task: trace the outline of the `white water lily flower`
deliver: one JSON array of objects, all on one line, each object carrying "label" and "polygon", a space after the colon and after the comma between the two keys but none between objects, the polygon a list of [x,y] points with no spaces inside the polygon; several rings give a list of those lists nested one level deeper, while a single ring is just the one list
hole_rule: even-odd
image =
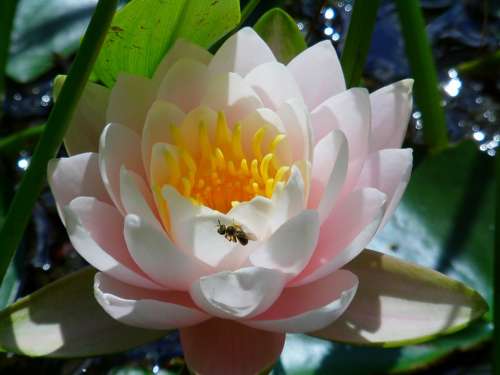
[{"label": "white water lily flower", "polygon": [[[358,255],[392,213],[407,185],[412,165],[412,150],[401,148],[411,108],[411,79],[398,82],[370,94],[364,88],[347,89],[335,50],[329,41],[320,42],[298,55],[286,66],[276,61],[270,49],[251,28],[244,28],[227,40],[214,56],[193,44],[179,40],[162,61],[152,79],[122,73],[112,90],[90,83],[87,87],[65,141],[71,157],[51,161],[47,176],[74,248],[99,271],[95,279],[95,297],[110,316],[128,325],[157,329],[179,328],[188,366],[203,374],[252,374],[273,363],[281,352],[286,332],[313,332],[328,326],[345,312],[356,293],[359,278],[341,267]],[[215,349],[221,353],[225,360],[213,359]]]}]

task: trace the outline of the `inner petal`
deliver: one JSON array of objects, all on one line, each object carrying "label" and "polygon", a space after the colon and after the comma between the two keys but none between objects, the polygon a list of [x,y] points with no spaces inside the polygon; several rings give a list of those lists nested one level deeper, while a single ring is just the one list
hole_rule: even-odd
[{"label": "inner petal", "polygon": [[[162,163],[152,163],[151,168],[161,167],[164,171],[152,170],[152,174],[165,176],[155,181],[158,183],[172,185],[184,196],[190,198],[193,202],[206,206],[223,213],[227,213],[233,207],[241,202],[248,201],[258,195],[270,198],[277,185],[286,183],[290,173],[290,159],[285,156],[289,148],[285,135],[276,128],[263,121],[261,126],[253,126],[250,134],[244,121],[228,124],[224,112],[219,112],[213,122],[208,118],[200,118],[195,127],[191,125],[191,131],[188,135],[182,128],[184,124],[172,124],[168,126],[173,147],[163,147]],[[162,186],[153,186],[153,191],[158,190]]]}]

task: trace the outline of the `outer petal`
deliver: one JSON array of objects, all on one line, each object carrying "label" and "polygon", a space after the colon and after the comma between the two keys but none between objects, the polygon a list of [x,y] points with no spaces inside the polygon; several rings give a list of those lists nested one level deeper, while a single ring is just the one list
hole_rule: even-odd
[{"label": "outer petal", "polygon": [[122,165],[142,177],[144,176],[143,164],[141,160],[140,144],[140,140],[139,136],[128,128],[119,124],[112,123],[107,126],[101,135],[99,153],[99,167],[102,179],[111,198],[119,210],[123,213],[125,212],[120,199],[120,169]]},{"label": "outer petal", "polygon": [[412,107],[412,93],[413,79],[405,79],[382,88],[372,93],[370,97],[372,112],[372,139],[370,143],[370,148],[371,152],[381,149],[388,148],[397,148],[401,147],[406,131]]},{"label": "outer petal", "polygon": [[220,48],[214,56],[208,67],[213,75],[214,74],[233,72],[243,76],[250,72],[254,67],[268,62],[275,61],[275,57],[268,46],[252,28],[245,27],[229,38]]},{"label": "outer petal", "polygon": [[364,166],[358,182],[358,187],[373,187],[383,192],[387,195],[387,208],[379,228],[382,228],[387,220],[388,220],[397,206],[407,186],[410,177],[412,166],[412,149],[384,149],[370,155]]},{"label": "outer petal", "polygon": [[64,208],[64,213],[68,234],[73,245],[80,255],[94,267],[121,281],[134,285],[147,288],[160,288],[156,284],[149,280],[145,274],[139,269],[129,254],[123,238],[123,218],[115,208],[90,197],[80,197],[73,200],[69,205]]},{"label": "outer petal", "polygon": [[159,143],[167,143],[171,140],[170,125],[180,125],[185,117],[185,113],[173,103],[158,100],[152,104],[147,114],[142,135],[141,146],[145,171],[149,170],[150,166],[151,154],[154,144]]},{"label": "outer petal", "polygon": [[283,103],[282,103],[277,112],[284,125],[292,153],[294,161],[303,160],[312,161],[313,142],[313,138],[309,112],[306,106],[301,102],[297,100],[289,100]]},{"label": "outer petal", "polygon": [[94,153],[84,153],[67,158],[53,159],[49,161],[47,169],[47,178],[56,202],[61,219],[63,219],[61,212],[62,207],[66,206],[70,201],[79,196],[87,196],[94,197],[103,202],[110,203],[112,202],[104,186],[99,172],[98,163],[98,155]]},{"label": "outer petal", "polygon": [[280,272],[264,268],[254,267],[248,267],[239,269],[233,272],[225,271],[201,278],[191,287],[191,295],[196,304],[211,315],[223,318],[235,319],[248,318],[259,314],[266,310],[272,305],[282,292],[286,279],[286,275]]},{"label": "outer petal", "polygon": [[292,277],[300,273],[304,268],[315,250],[319,235],[319,229],[320,225],[317,211],[303,211],[302,213],[294,217],[285,223],[274,232],[269,239],[265,242],[248,257],[252,265],[259,267],[278,270]]},{"label": "outer petal", "polygon": [[210,375],[215,374],[255,375],[260,371],[271,366],[278,358],[284,345],[285,335],[258,330],[244,326],[229,320],[214,319],[192,327],[180,329],[181,341],[187,363],[191,370],[197,373]]},{"label": "outer petal", "polygon": [[334,95],[346,90],[345,82],[340,63],[335,50],[331,42],[327,40],[324,40],[307,49],[294,58],[288,65],[288,67],[294,76],[301,90],[305,101],[311,111],[324,101]]},{"label": "outer petal", "polygon": [[386,196],[378,190],[371,188],[364,188],[353,192],[338,204],[328,218],[323,224],[320,233],[320,237],[316,251],[306,268],[291,284],[295,285],[303,285],[319,279],[340,268],[356,256],[372,238],[376,231],[383,215]]},{"label": "outer petal", "polygon": [[124,232],[127,245],[133,258],[142,270],[158,283],[169,289],[189,291],[191,284],[199,278],[212,272],[212,269],[205,264],[180,251],[165,234],[162,229],[151,225],[136,215],[127,215],[125,222],[125,227]]},{"label": "outer petal", "polygon": [[224,74],[210,76],[205,96],[200,103],[209,107],[217,111],[224,111],[229,124],[231,125],[240,120],[256,109],[262,107],[263,105],[258,95],[242,77],[234,73],[222,73]]},{"label": "outer petal", "polygon": [[245,321],[243,324],[256,328],[277,332],[285,332],[290,333],[295,332],[304,333],[324,328],[343,314],[355,295],[358,284],[358,278],[348,270],[338,270],[330,275],[307,285],[295,288],[287,288],[271,308],[253,320]]},{"label": "outer petal", "polygon": [[186,113],[198,106],[205,91],[208,78],[208,68],[202,63],[191,59],[181,58],[168,71],[160,85],[157,95],[158,99],[169,101],[174,103]]},{"label": "outer petal", "polygon": [[245,79],[260,97],[265,106],[276,110],[285,100],[294,99],[303,102],[301,91],[290,72],[283,64],[274,61],[259,65],[250,71],[245,77]]},{"label": "outer petal", "polygon": [[103,309],[113,318],[125,324],[138,327],[152,329],[171,329],[189,326],[196,324],[211,318],[197,309],[193,304],[187,293],[167,291],[155,291],[136,287],[122,283],[102,273],[97,273],[95,277],[94,287],[94,291],[96,299]]},{"label": "outer petal", "polygon": [[112,89],[106,114],[107,123],[119,123],[131,129],[140,135],[144,126],[146,114],[154,99],[156,89],[152,81],[148,78],[122,73],[117,77],[117,81]]},{"label": "outer petal", "polygon": [[[64,141],[67,152],[71,155],[87,152],[96,152],[98,149],[99,137],[102,130],[106,124],[106,109],[108,105],[110,90],[104,87],[88,81],[85,87],[77,106],[68,129],[64,137]],[[54,83],[54,97],[56,101],[60,91],[67,76],[57,76]]]},{"label": "outer petal", "polygon": [[175,43],[167,53],[156,69],[153,79],[155,85],[159,85],[171,67],[181,58],[188,58],[197,61],[206,65],[210,62],[212,55],[205,49],[197,45],[182,39],[177,39]]},{"label": "outer petal", "polygon": [[361,171],[364,162],[369,152],[371,113],[368,91],[363,88],[354,88],[329,99],[323,103],[311,113],[311,119],[315,141],[315,144],[332,130],[338,129],[343,131],[348,141],[349,151],[349,166],[344,191],[352,189]]},{"label": "outer petal", "polygon": [[308,207],[318,209],[321,223],[329,216],[339,194],[344,184],[347,172],[349,155],[347,141],[342,131],[336,130],[320,140],[314,149],[314,153],[311,177],[311,191],[309,197]]}]

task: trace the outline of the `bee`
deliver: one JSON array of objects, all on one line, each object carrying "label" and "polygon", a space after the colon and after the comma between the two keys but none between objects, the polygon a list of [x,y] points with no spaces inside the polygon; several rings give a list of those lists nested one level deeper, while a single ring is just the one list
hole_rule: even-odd
[{"label": "bee", "polygon": [[227,225],[223,224],[218,220],[217,230],[218,234],[223,235],[228,241],[233,242],[238,242],[243,246],[247,245],[249,240],[255,240],[256,238],[251,234],[244,231],[241,225],[234,223],[234,221],[232,225]]}]

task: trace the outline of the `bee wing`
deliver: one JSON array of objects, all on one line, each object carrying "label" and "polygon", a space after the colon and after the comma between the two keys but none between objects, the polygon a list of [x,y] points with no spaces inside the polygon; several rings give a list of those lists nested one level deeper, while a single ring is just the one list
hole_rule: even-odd
[{"label": "bee wing", "polygon": [[256,235],[250,232],[245,232],[246,235],[248,239],[253,241],[257,241],[257,239]]}]

